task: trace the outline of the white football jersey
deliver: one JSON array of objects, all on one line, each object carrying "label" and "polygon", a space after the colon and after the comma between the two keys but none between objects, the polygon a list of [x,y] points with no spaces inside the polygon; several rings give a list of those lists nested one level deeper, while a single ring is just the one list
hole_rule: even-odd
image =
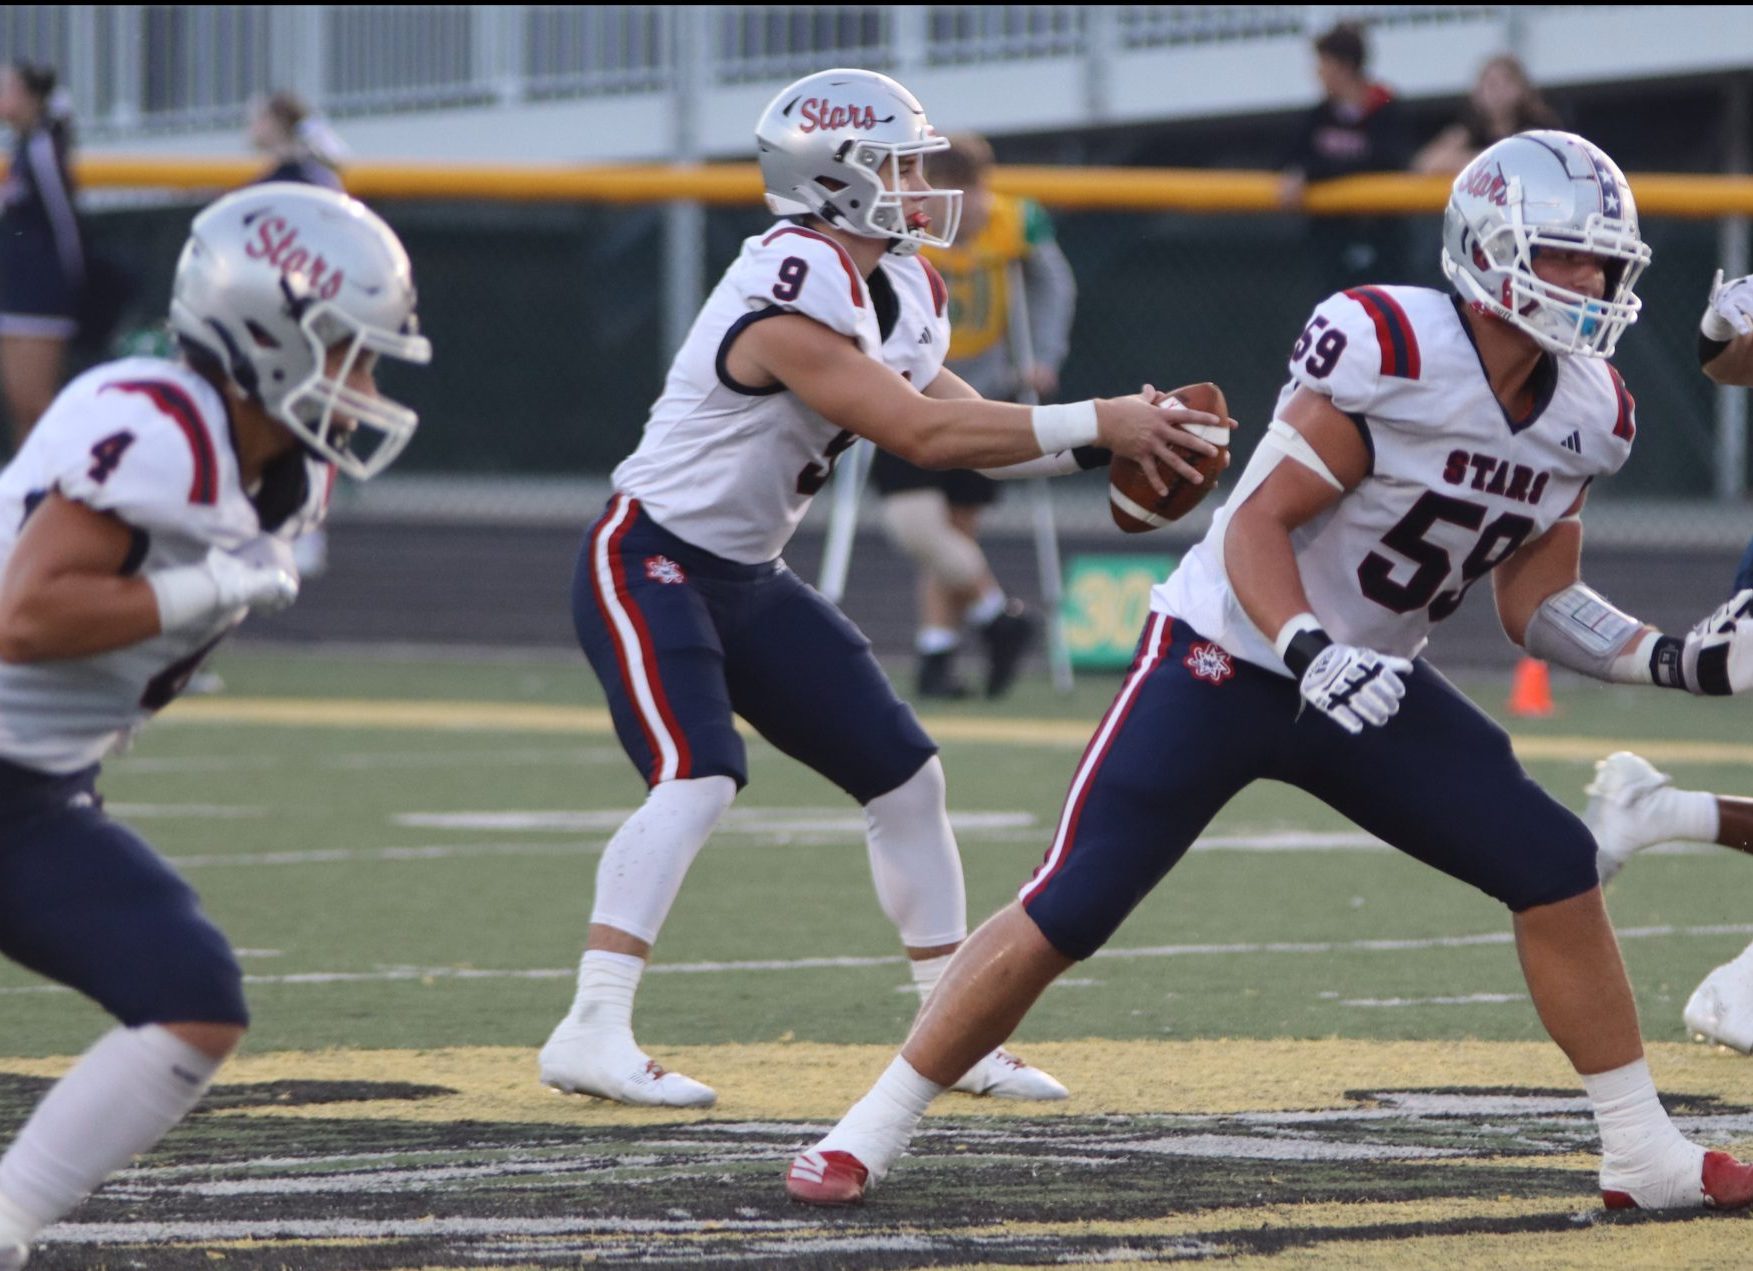
[{"label": "white football jersey", "polygon": [[638,499],[657,524],[695,546],[738,563],[759,564],[778,557],[813,497],[828,482],[836,457],[857,440],[780,386],[753,388],[736,383],[725,364],[729,346],[750,324],[784,313],[799,313],[855,340],[863,352],[881,358],[922,389],[936,377],[949,339],[943,283],[922,258],[887,258],[879,267],[880,283],[866,284],[845,249],[830,237],[805,226],[783,223],[748,241],[708,298],[670,368],[663,393],[653,407],[638,448],[613,472],[615,490]]},{"label": "white football jersey", "polygon": [[[242,488],[225,407],[217,391],[185,365],[153,358],[129,358],[90,370],[65,387],[0,477],[0,570],[4,570],[31,510],[51,492],[114,515],[135,533],[127,571],[136,575],[199,562],[215,546],[264,563],[271,560],[293,573],[289,544],[296,534],[319,523],[326,509],[334,469],[307,459],[302,502],[272,534],[264,532],[256,507]],[[162,634],[127,647],[83,658],[0,666],[0,757],[40,772],[67,773],[89,766],[179,692],[207,654],[245,615],[242,608],[207,625]]]},{"label": "white football jersey", "polygon": [[[1536,374],[1535,405],[1526,420],[1512,420],[1492,392],[1459,301],[1444,292],[1417,287],[1373,286],[1336,294],[1318,306],[1293,351],[1277,414],[1300,387],[1323,394],[1355,421],[1372,457],[1368,475],[1355,489],[1292,535],[1297,564],[1314,614],[1335,641],[1411,658],[1423,648],[1433,625],[1453,613],[1472,584],[1563,517],[1594,477],[1616,472],[1627,459],[1635,432],[1634,403],[1615,370],[1602,359],[1548,356]],[[1152,609],[1179,617],[1236,656],[1285,674],[1271,634],[1259,631],[1240,607],[1225,572],[1224,541],[1231,516],[1283,456],[1262,444],[1204,538],[1152,595]]]}]

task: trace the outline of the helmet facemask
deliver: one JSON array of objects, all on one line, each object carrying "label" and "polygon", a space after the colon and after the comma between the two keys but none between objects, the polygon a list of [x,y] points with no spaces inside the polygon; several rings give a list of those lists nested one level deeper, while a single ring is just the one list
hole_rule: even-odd
[{"label": "helmet facemask", "polygon": [[[384,397],[359,391],[346,383],[363,357],[387,356],[422,366],[431,360],[429,340],[413,332],[401,333],[358,322],[337,305],[321,300],[309,304],[298,320],[299,329],[309,343],[312,357],[311,370],[306,378],[287,389],[269,409],[275,418],[292,430],[307,448],[355,480],[366,480],[382,471],[398,456],[412,437],[419,418],[412,409]],[[334,375],[327,374],[330,350],[346,346]]]},{"label": "helmet facemask", "polygon": [[[956,189],[904,189],[903,159],[949,149],[948,138],[933,136],[916,141],[890,142],[854,138],[842,143],[833,158],[839,168],[833,175],[821,174],[797,191],[809,212],[857,236],[891,239],[890,254],[909,257],[925,246],[947,247],[953,244],[961,219],[963,191]],[[801,208],[797,202],[768,194],[769,207],[778,214],[794,214]]]}]

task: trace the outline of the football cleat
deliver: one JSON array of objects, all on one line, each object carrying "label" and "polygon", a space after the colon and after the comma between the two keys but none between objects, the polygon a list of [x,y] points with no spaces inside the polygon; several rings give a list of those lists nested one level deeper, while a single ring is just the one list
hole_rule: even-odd
[{"label": "football cleat", "polygon": [[1013,1054],[1001,1048],[995,1050],[977,1063],[949,1089],[979,1096],[1018,1100],[1057,1101],[1069,1098],[1069,1090],[1053,1076],[1028,1064]]},{"label": "football cleat", "polygon": [[918,697],[951,700],[960,700],[969,696],[969,691],[957,673],[954,664],[954,650],[920,655],[917,671],[916,690]]},{"label": "football cleat", "polygon": [[863,1202],[869,1175],[867,1168],[851,1153],[838,1150],[822,1151],[811,1149],[794,1158],[786,1174],[786,1190],[792,1201],[819,1206],[848,1206]]},{"label": "football cleat", "polygon": [[1013,598],[1000,613],[979,630],[987,652],[988,671],[985,689],[987,698],[998,698],[1008,692],[1017,677],[1023,657],[1035,640],[1040,622],[1020,601]]},{"label": "football cleat", "polygon": [[30,1251],[28,1246],[17,1242],[0,1246],[0,1271],[17,1271],[28,1263]]},{"label": "football cleat", "polygon": [[1617,1210],[1658,1207],[1665,1208],[1688,1208],[1697,1207],[1736,1211],[1753,1203],[1753,1165],[1742,1163],[1726,1152],[1709,1151],[1704,1154],[1697,1199],[1673,1206],[1648,1206],[1642,1204],[1627,1191],[1603,1188],[1602,1195],[1605,1208]]},{"label": "football cleat", "polygon": [[1671,833],[1655,822],[1651,795],[1670,785],[1671,778],[1637,755],[1621,750],[1596,763],[1596,778],[1584,789],[1589,798],[1582,818],[1597,842],[1597,871],[1603,885],[1614,877],[1636,851],[1672,837]]},{"label": "football cleat", "polygon": [[590,1095],[632,1105],[689,1108],[712,1107],[717,1100],[713,1089],[684,1075],[668,1071],[640,1050],[629,1033],[617,1033],[584,1025],[569,1016],[557,1025],[539,1054],[540,1081],[562,1093]]},{"label": "football cleat", "polygon": [[1683,1010],[1683,1021],[1689,1033],[1709,1042],[1724,1045],[1745,1053],[1753,1053],[1753,962],[1748,962],[1744,953],[1741,958],[1718,967],[1708,974],[1692,994]]}]

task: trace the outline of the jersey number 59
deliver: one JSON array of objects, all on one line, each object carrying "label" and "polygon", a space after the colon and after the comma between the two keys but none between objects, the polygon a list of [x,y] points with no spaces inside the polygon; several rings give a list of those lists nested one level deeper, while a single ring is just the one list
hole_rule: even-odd
[{"label": "jersey number 59", "polygon": [[1432,621],[1441,621],[1455,613],[1471,585],[1514,553],[1536,526],[1530,518],[1505,512],[1482,531],[1461,566],[1462,587],[1438,593],[1451,571],[1452,559],[1448,550],[1427,538],[1439,523],[1480,531],[1488,509],[1483,505],[1426,491],[1397,524],[1383,535],[1380,544],[1417,566],[1406,581],[1396,581],[1393,574],[1398,564],[1379,552],[1370,552],[1356,569],[1361,589],[1365,597],[1397,613],[1409,613],[1428,606]]}]

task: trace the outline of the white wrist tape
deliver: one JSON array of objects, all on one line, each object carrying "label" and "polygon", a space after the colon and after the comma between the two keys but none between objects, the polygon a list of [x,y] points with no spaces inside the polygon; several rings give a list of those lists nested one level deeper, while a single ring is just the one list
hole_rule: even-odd
[{"label": "white wrist tape", "polygon": [[[1579,581],[1547,598],[1536,610],[1527,627],[1523,641],[1527,653],[1601,680],[1616,680],[1616,673],[1627,674],[1632,660],[1619,657],[1644,624],[1615,607],[1604,597]],[[1650,683],[1647,665],[1640,677],[1617,682]]]},{"label": "white wrist tape", "polygon": [[1099,437],[1096,404],[1093,399],[1067,404],[1036,406],[1031,409],[1031,421],[1035,437],[1044,455],[1095,444]]},{"label": "white wrist tape", "polygon": [[208,570],[199,564],[163,570],[145,575],[145,580],[153,589],[157,602],[161,632],[170,632],[211,616],[219,607],[219,585]]},{"label": "white wrist tape", "polygon": [[1334,489],[1343,491],[1344,486],[1305,437],[1292,426],[1282,420],[1274,419],[1268,428],[1262,442],[1309,469]]},{"label": "white wrist tape", "polygon": [[1306,631],[1323,631],[1319,621],[1312,612],[1304,611],[1287,620],[1278,633],[1275,640],[1275,649],[1278,655],[1282,659],[1293,640],[1300,634]]}]

